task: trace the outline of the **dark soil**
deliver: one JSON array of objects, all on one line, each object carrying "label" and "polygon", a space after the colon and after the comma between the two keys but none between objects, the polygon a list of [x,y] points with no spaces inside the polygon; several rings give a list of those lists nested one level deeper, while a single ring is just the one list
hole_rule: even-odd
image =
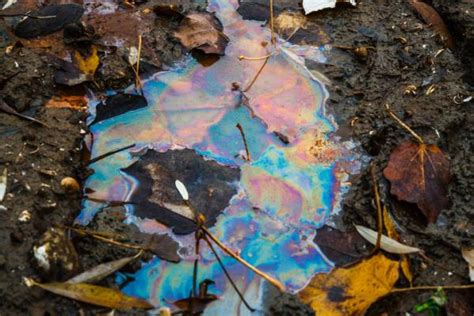
[{"label": "dark soil", "polygon": [[[474,177],[472,152],[474,119],[473,102],[459,102],[474,93],[473,60],[474,5],[468,0],[434,0],[429,3],[442,15],[456,42],[456,49],[440,51],[444,47],[432,28],[426,26],[406,0],[362,1],[357,7],[344,6],[311,14],[307,28],[297,31],[292,37],[292,42],[315,44],[328,43],[343,47],[370,47],[367,56],[363,58],[346,49],[335,48],[327,64],[308,63],[309,68],[320,72],[332,81],[328,108],[333,112],[340,127],[337,135],[357,141],[375,166],[384,202],[397,223],[404,242],[425,250],[430,262],[424,261],[415,255],[410,257],[415,285],[465,284],[469,282],[467,265],[461,255],[460,248],[473,247],[474,227],[471,195],[474,190]],[[56,278],[41,272],[34,264],[32,249],[43,233],[53,225],[72,225],[80,209],[81,195],[77,192],[66,192],[59,184],[64,177],[74,177],[80,182],[87,174],[81,148],[86,112],[75,109],[46,108],[46,102],[66,90],[54,83],[55,61],[77,44],[65,44],[61,32],[34,40],[22,40],[15,37],[11,27],[18,19],[0,18],[0,97],[12,108],[45,122],[49,128],[0,112],[0,172],[8,170],[7,194],[0,204],[0,315],[60,315],[95,314],[107,311],[37,290],[28,289],[22,281],[22,277],[34,277],[42,281],[52,281]],[[101,64],[94,83],[88,82],[82,85],[94,91],[124,88],[135,81],[127,60],[127,50],[113,47],[108,37],[121,33],[126,47],[136,44],[138,31],[143,33],[145,67],[141,70],[151,72],[164,67],[182,56],[185,50],[170,37],[171,30],[177,25],[177,17],[154,12],[155,1],[149,1],[137,8],[129,8],[120,1],[125,16],[113,20],[87,17],[82,19],[96,27]],[[391,151],[410,136],[389,117],[383,108],[387,102],[392,110],[428,142],[438,145],[450,159],[453,179],[448,191],[452,206],[442,212],[436,224],[427,224],[415,206],[397,201],[389,192],[389,184],[382,175]],[[351,178],[352,186],[344,200],[342,215],[337,220],[341,230],[351,229],[353,222],[375,228],[376,217],[369,171],[366,164],[361,173]],[[92,239],[70,235],[85,270],[102,262],[132,255],[133,251],[104,244]],[[427,292],[411,292],[388,296],[371,307],[368,315],[403,315],[431,295]],[[130,234],[136,232],[134,228],[122,223],[124,216],[120,207],[110,207],[100,213],[88,229]],[[271,294],[268,300],[268,315],[311,315],[311,310],[292,296]],[[473,315],[472,291],[448,291],[449,301],[445,312],[450,315]],[[247,17],[267,19],[266,1],[243,1],[246,8],[240,12]],[[301,10],[296,1],[275,1],[276,12]],[[34,0],[15,5],[4,12],[22,12],[36,7]],[[204,8],[206,4],[177,1],[182,11],[193,8]],[[131,19],[132,12],[152,9],[138,20]],[[32,217],[20,222],[19,217],[26,210]],[[406,91],[411,84],[417,87],[415,94]],[[114,287],[110,277],[102,284]],[[126,268],[131,271],[137,267],[133,264]],[[426,93],[433,84],[435,92]],[[124,32],[123,23],[131,23]],[[65,1],[46,1],[50,4]],[[8,53],[8,45],[15,45]]]}]

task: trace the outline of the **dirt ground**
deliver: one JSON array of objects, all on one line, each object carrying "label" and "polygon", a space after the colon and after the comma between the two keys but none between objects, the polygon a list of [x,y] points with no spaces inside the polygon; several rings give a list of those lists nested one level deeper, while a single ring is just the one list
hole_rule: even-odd
[{"label": "dirt ground", "polygon": [[[369,46],[367,57],[361,57],[344,48],[334,48],[331,59],[325,64],[308,63],[309,68],[320,72],[330,79],[328,109],[333,112],[339,127],[338,136],[356,141],[375,166],[382,190],[382,197],[396,221],[406,243],[423,249],[432,262],[424,262],[417,256],[410,257],[415,285],[469,284],[468,267],[459,249],[473,246],[474,227],[471,195],[474,191],[473,150],[473,101],[461,102],[474,93],[473,65],[474,61],[474,4],[468,0],[434,0],[430,2],[444,19],[456,42],[455,49],[442,51],[443,45],[432,28],[424,24],[421,18],[405,0],[359,1],[357,7],[341,6],[309,15],[307,27],[296,32],[290,39],[295,43],[322,44],[330,43],[341,47]],[[61,32],[33,41],[19,40],[11,32],[12,18],[0,18],[0,97],[9,105],[25,115],[30,115],[46,123],[46,127],[0,111],[0,172],[8,170],[7,193],[0,206],[0,315],[53,315],[100,314],[106,310],[59,297],[38,289],[27,289],[21,278],[34,276],[43,281],[62,280],[66,275],[46,275],[33,263],[32,248],[44,232],[53,225],[71,225],[80,210],[81,195],[77,192],[67,193],[59,184],[67,175],[82,181],[88,174],[83,159],[82,141],[87,114],[80,100],[76,109],[46,107],[47,102],[54,96],[83,94],[88,89],[99,91],[124,88],[133,82],[134,78],[121,47],[113,50],[106,37],[122,31],[121,22],[135,23],[136,28],[124,35],[125,41],[134,44],[139,31],[144,29],[143,73],[149,73],[165,67],[181,57],[186,50],[168,35],[177,24],[176,17],[157,15],[152,11],[135,21],[126,13],[155,7],[158,1],[137,1],[137,8],[127,8],[123,17],[100,28],[102,22],[89,17],[83,19],[95,26],[102,45],[99,53],[102,58],[95,83],[85,82],[81,88],[67,89],[54,83],[54,73],[62,51],[71,47],[63,43]],[[449,157],[453,179],[449,187],[450,207],[443,211],[436,224],[427,225],[414,206],[399,202],[389,194],[389,183],[381,176],[391,152],[402,141],[411,138],[383,110],[386,103],[391,105],[391,109],[427,141],[438,145]],[[351,229],[353,223],[376,227],[376,216],[368,166],[366,163],[361,173],[351,178],[352,187],[344,198],[341,216],[337,220],[341,230]],[[74,236],[72,241],[81,259],[82,270],[106,261],[121,258],[135,252],[99,243],[89,238]],[[411,292],[388,296],[371,307],[367,315],[403,315],[431,295],[427,292]],[[268,298],[268,315],[311,315],[311,310],[291,295],[275,295]],[[97,216],[90,228],[105,231],[129,232],[135,229],[122,223],[123,213],[119,206],[106,209]],[[447,315],[472,315],[474,307],[472,303],[473,291],[448,291]],[[247,0],[242,2],[240,13],[247,18],[268,19],[267,0]],[[64,3],[69,1],[20,1],[7,12],[22,12],[36,7],[37,3]],[[300,6],[295,0],[274,1],[277,14],[287,10],[300,11]],[[179,1],[182,10],[206,8],[204,2],[190,3]],[[102,284],[113,287],[113,278],[107,278]],[[413,93],[406,91],[411,84],[418,88]],[[24,220],[26,210],[31,215],[29,219]],[[139,266],[132,265],[127,268],[131,271]],[[10,45],[14,45],[10,52],[5,51]],[[433,84],[433,93],[426,93]]]}]

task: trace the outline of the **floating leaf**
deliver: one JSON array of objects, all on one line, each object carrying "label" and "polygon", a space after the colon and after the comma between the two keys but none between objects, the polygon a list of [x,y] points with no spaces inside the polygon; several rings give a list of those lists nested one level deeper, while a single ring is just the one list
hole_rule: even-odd
[{"label": "floating leaf", "polygon": [[474,282],[474,248],[470,248],[472,249],[462,249],[462,255],[469,265],[469,276],[471,281]]},{"label": "floating leaf", "polygon": [[224,55],[227,44],[229,40],[223,32],[223,27],[220,21],[216,18],[214,14],[206,12],[192,12],[187,14],[181,22],[179,28],[174,34],[174,35],[181,43],[184,47],[190,50],[195,48],[201,50],[207,54],[215,54]]},{"label": "floating leaf", "polygon": [[407,141],[399,145],[391,154],[388,165],[383,172],[384,176],[391,182],[391,193],[395,195],[399,199],[411,203],[416,203],[427,219],[431,223],[435,222],[441,211],[449,205],[448,194],[448,185],[451,179],[451,175],[449,169],[449,162],[441,150],[434,145],[419,144]]},{"label": "floating leaf", "polygon": [[[421,252],[419,248],[412,247],[402,244],[397,241],[390,238],[382,234],[381,239],[380,248],[390,253],[399,254],[405,254]],[[362,237],[374,245],[376,245],[377,239],[377,232],[369,228],[359,225],[355,225],[357,230]]]},{"label": "floating leaf", "polygon": [[442,40],[448,48],[454,48],[454,41],[446,25],[441,17],[436,11],[433,7],[426,3],[422,2],[418,0],[411,0],[409,1],[412,6],[422,17],[424,21],[435,29],[435,30],[440,36]]},{"label": "floating leaf", "polygon": [[[397,232],[394,224],[386,207],[384,205],[383,210],[383,220],[385,228],[387,232],[388,237],[389,237],[397,241],[401,240],[400,239],[398,232]],[[400,265],[402,272],[411,285],[413,280],[413,276],[411,272],[408,256],[404,255],[402,255],[402,259],[401,260]]]},{"label": "floating leaf", "polygon": [[398,269],[399,265],[398,261],[392,260],[386,257],[382,254],[378,254],[347,268],[336,268],[328,274],[318,274],[313,278],[308,286],[299,293],[299,295],[303,303],[309,304],[318,316],[359,315],[363,315],[368,308],[376,301],[380,298],[390,293],[399,276]]},{"label": "floating leaf", "polygon": [[100,306],[116,309],[130,309],[134,308],[149,309],[154,307],[151,304],[144,300],[138,298],[127,296],[117,290],[94,285],[83,283],[74,284],[66,283],[50,283],[44,284],[38,283],[33,280],[28,278],[24,278],[25,282],[28,287],[37,286],[43,289],[56,294],[83,302]]},{"label": "floating leaf", "polygon": [[103,279],[113,273],[119,270],[125,266],[129,263],[137,258],[141,255],[141,251],[137,255],[116,260],[101,264],[90,269],[66,281],[66,283],[76,284],[79,283],[94,283],[99,281]]}]

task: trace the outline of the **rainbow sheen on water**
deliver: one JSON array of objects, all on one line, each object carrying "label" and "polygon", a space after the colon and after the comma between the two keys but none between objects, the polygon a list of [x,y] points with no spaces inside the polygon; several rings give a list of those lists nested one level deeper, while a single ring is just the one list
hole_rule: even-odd
[{"label": "rainbow sheen on water", "polygon": [[[242,171],[237,193],[210,230],[224,243],[256,267],[282,282],[289,292],[296,292],[305,286],[314,274],[331,270],[332,264],[312,241],[318,228],[326,223],[331,214],[337,211],[347,174],[357,169],[352,143],[339,141],[333,134],[336,127],[330,116],[326,113],[325,104],[328,94],[325,88],[304,66],[303,57],[325,61],[325,47],[301,47],[278,41],[276,49],[261,42],[270,42],[270,31],[259,22],[243,20],[236,11],[237,5],[234,0],[213,0],[207,10],[216,12],[230,41],[224,56],[211,66],[205,67],[189,56],[169,71],[160,72],[144,82],[143,91],[149,106],[99,122],[90,127],[94,140],[91,150],[92,158],[124,146],[136,144],[134,148],[108,157],[90,165],[94,172],[87,180],[86,187],[94,189],[93,198],[103,200],[126,201],[139,186],[139,181],[120,170],[140,159],[130,153],[149,148],[162,152],[172,149],[192,148],[206,158],[227,166],[239,167]],[[176,265],[156,258],[146,263],[123,288],[124,293],[145,298],[157,306],[172,306],[171,302],[188,297],[191,289],[194,254],[194,235],[175,236],[169,228],[151,219],[141,219],[134,216],[133,206],[127,205],[127,222],[137,224],[144,232],[169,234],[180,243],[182,261]],[[209,291],[222,297],[206,310],[207,315],[249,314],[230,285],[207,245],[201,244],[200,266],[198,280],[211,279],[216,282]],[[218,250],[233,278],[253,307],[260,308],[267,283],[233,259]],[[241,93],[232,89],[235,82],[243,89],[247,87],[264,61],[239,60],[239,56],[262,56],[273,53],[261,74],[243,99]],[[83,209],[76,221],[86,226],[105,205],[84,199]],[[241,124],[246,134],[251,162],[245,161],[244,144],[236,123]],[[285,144],[274,132],[286,137],[290,144]],[[96,111],[91,105],[91,122]]]}]

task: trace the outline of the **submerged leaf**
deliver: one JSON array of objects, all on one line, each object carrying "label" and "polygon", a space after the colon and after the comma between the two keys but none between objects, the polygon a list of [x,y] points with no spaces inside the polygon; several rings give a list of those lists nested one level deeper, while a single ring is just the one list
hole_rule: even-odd
[{"label": "submerged leaf", "polygon": [[83,302],[95,305],[116,309],[130,309],[134,308],[149,309],[154,307],[151,304],[144,300],[138,298],[127,296],[117,290],[94,285],[83,283],[74,284],[66,283],[48,283],[44,284],[38,283],[31,279],[25,278],[25,282],[29,287],[33,286],[37,286],[43,289],[56,294]]},{"label": "submerged leaf", "polygon": [[427,219],[431,223],[436,221],[441,211],[449,205],[448,194],[448,185],[451,179],[448,160],[440,149],[434,145],[419,144],[407,141],[398,146],[391,154],[388,165],[383,172],[384,176],[391,182],[391,193],[395,195],[399,199],[411,203],[416,203]]},{"label": "submerged leaf", "polygon": [[428,4],[418,0],[411,0],[409,1],[412,6],[422,17],[424,21],[428,24],[433,27],[440,36],[446,47],[450,48],[454,48],[454,41],[446,25],[441,17],[436,11],[433,7]]},{"label": "submerged leaf", "polygon": [[389,259],[382,254],[378,254],[370,258],[363,260],[357,264],[347,268],[336,268],[328,274],[318,274],[313,278],[308,286],[299,293],[302,303],[309,304],[318,316],[363,315],[368,308],[376,301],[380,298],[390,293],[399,276],[398,269],[399,265],[398,261]]},{"label": "submerged leaf", "polygon": [[224,55],[227,44],[229,40],[223,32],[223,27],[221,23],[214,14],[206,12],[191,12],[185,16],[176,32],[174,32],[174,35],[181,43],[185,47],[189,50],[196,48],[208,54],[215,54]]},{"label": "submerged leaf", "polygon": [[137,255],[116,260],[98,265],[66,281],[66,283],[76,284],[79,283],[94,283],[99,281],[103,279],[113,273],[119,270],[126,265],[140,256],[142,252],[139,252]]},{"label": "submerged leaf", "polygon": [[[390,253],[399,254],[404,254],[415,253],[420,252],[420,248],[412,247],[399,243],[399,242],[388,237],[382,234],[381,239],[380,248]],[[374,245],[376,245],[377,241],[377,232],[369,228],[359,225],[355,225],[357,230],[362,237]]]}]

